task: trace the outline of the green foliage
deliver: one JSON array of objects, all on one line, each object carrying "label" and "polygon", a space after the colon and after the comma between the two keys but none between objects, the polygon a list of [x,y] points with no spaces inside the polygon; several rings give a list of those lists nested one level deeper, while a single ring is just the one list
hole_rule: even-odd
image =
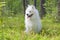
[{"label": "green foliage", "polygon": [[[40,34],[34,34],[34,33],[26,35],[24,32],[25,28],[24,21],[23,9],[22,0],[6,0],[3,2],[4,1],[0,1],[0,40],[60,40],[60,23],[56,22],[57,10],[57,0],[46,0],[46,3],[44,5],[46,9],[47,14],[46,15],[42,20],[41,18],[42,24],[42,30]],[[40,0],[37,0],[37,8],[40,12]],[[31,0],[30,0],[30,4],[34,4],[33,3],[33,1]],[[14,14],[15,13],[17,14]],[[31,2],[32,2],[32,3],[31,3]]]},{"label": "green foliage", "polygon": [[7,1],[7,4],[6,4],[9,10],[10,9],[12,11],[14,11],[16,13],[21,12],[22,8],[21,4],[22,6],[22,1],[20,0],[11,0]]},{"label": "green foliage", "polygon": [[51,13],[49,14],[53,13],[54,10],[55,12],[57,5],[57,0],[47,0],[45,1],[46,3],[44,5],[47,13]]},{"label": "green foliage", "polygon": [[43,26],[41,33],[39,34],[33,34],[35,33],[27,35],[24,33],[25,28],[24,23],[24,15],[22,14],[20,14],[14,17],[3,17],[3,23],[1,25],[3,26],[0,26],[0,39],[3,40],[60,40],[60,23],[57,23],[53,21],[53,17],[48,17],[52,15],[48,15],[48,13],[46,17],[45,16],[43,20],[42,18],[42,28]]},{"label": "green foliage", "polygon": [[0,2],[0,17],[2,13],[2,11],[1,13],[3,6],[5,6],[5,2]]}]

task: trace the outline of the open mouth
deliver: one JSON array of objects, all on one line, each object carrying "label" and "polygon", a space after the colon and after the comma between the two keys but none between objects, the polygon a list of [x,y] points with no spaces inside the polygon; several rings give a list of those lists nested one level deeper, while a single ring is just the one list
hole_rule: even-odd
[{"label": "open mouth", "polygon": [[29,15],[27,13],[28,18],[33,16],[33,14]]}]

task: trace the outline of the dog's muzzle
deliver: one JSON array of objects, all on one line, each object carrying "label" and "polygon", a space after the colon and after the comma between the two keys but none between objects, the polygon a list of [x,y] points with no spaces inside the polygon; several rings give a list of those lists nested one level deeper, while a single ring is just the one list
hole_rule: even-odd
[{"label": "dog's muzzle", "polygon": [[27,14],[28,18],[33,16],[33,14],[30,14],[32,15]]}]

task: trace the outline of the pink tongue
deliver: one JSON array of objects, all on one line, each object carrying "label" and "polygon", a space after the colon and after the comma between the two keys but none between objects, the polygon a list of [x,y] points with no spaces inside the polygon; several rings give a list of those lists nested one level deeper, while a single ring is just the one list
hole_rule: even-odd
[{"label": "pink tongue", "polygon": [[31,17],[26,17],[29,18]]}]

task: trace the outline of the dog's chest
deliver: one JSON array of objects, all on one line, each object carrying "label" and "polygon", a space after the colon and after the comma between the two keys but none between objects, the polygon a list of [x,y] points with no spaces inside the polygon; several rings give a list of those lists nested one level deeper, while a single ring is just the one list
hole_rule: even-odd
[{"label": "dog's chest", "polygon": [[34,20],[27,20],[27,22],[28,26],[33,27],[37,26],[37,22]]}]

